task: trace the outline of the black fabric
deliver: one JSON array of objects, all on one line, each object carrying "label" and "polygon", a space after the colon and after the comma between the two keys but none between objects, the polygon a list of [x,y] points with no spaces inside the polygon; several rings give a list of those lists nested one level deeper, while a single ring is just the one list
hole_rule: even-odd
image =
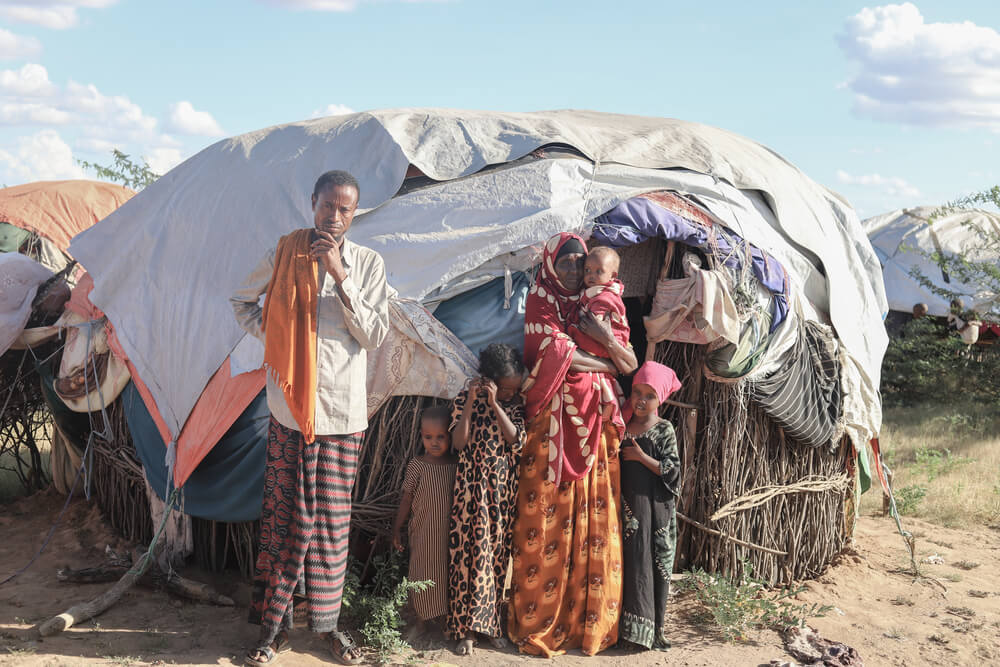
[{"label": "black fabric", "polygon": [[557,261],[561,257],[567,254],[587,254],[587,250],[579,240],[575,239],[569,239],[559,250],[556,256]]},{"label": "black fabric", "polygon": [[833,452],[838,444],[834,442],[842,409],[842,398],[840,386],[840,366],[834,339],[828,329],[807,320],[799,329],[796,342],[786,354],[781,367],[769,376],[752,384],[752,398],[795,440],[811,447],[827,446]]}]

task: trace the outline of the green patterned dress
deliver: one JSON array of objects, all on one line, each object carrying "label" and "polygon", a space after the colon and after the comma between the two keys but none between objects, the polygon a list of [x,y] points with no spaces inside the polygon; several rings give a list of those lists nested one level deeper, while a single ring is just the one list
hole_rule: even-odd
[{"label": "green patterned dress", "polygon": [[678,490],[680,465],[674,429],[668,421],[662,420],[641,435],[626,434],[621,444],[626,447],[630,438],[647,454],[660,463],[660,476],[655,475],[640,462],[622,460],[621,466],[621,483],[623,546],[623,598],[619,638],[647,648],[666,649],[670,646],[665,633],[665,616],[677,536],[675,503]]}]

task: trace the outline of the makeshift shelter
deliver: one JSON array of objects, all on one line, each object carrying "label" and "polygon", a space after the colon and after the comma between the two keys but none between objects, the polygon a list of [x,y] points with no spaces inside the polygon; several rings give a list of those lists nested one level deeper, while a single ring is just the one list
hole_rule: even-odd
[{"label": "makeshift shelter", "polygon": [[[5,393],[0,398],[0,450],[11,453],[10,460],[27,491],[45,484],[38,439],[52,420],[44,382],[40,386],[36,371],[44,377],[51,362],[58,366],[61,347],[54,339],[65,323],[59,321],[77,274],[66,251],[71,237],[88,228],[126,201],[135,193],[115,184],[81,180],[30,183],[0,189],[0,285],[4,286],[0,299],[0,385]],[[80,461],[57,426],[52,432],[50,468],[54,483],[63,490]]]},{"label": "makeshift shelter", "polygon": [[[242,411],[234,410],[208,431],[184,441],[214,383],[229,385],[260,370],[261,346],[236,326],[227,297],[278,237],[311,221],[309,199],[316,176],[329,169],[348,169],[361,183],[360,210],[350,233],[354,241],[378,250],[386,260],[388,280],[399,294],[393,319],[411,352],[408,368],[391,376],[391,387],[371,392],[374,413],[355,493],[355,517],[376,533],[388,525],[405,462],[415,443],[414,397],[382,402],[389,395],[451,396],[473,367],[469,351],[421,308],[437,306],[470,348],[524,323],[518,312],[542,243],[556,232],[573,231],[621,248],[637,347],[649,347],[649,356],[671,363],[686,385],[668,414],[678,423],[684,467],[678,566],[734,572],[746,557],[759,574],[776,582],[816,575],[824,569],[851,530],[850,489],[868,465],[867,444],[880,428],[879,369],[887,338],[880,322],[885,305],[878,262],[851,206],[765,147],[723,130],[681,121],[573,111],[506,113],[406,109],[360,113],[283,125],[221,141],[179,165],[98,225],[74,238],[71,250],[94,276],[90,299],[113,323],[125,354],[146,387],[142,399],[157,425],[162,448],[143,458],[148,474],[155,458],[167,455],[165,486],[185,487],[217,438]],[[479,289],[495,306],[478,330],[455,301]],[[247,407],[256,393],[228,388],[221,395]],[[705,299],[718,299],[730,316],[716,319]],[[380,350],[371,363],[392,370],[393,356]]]},{"label": "makeshift shelter", "polygon": [[931,258],[933,253],[960,254],[976,261],[991,261],[1000,266],[1000,258],[995,249],[984,248],[976,228],[992,235],[1000,235],[1000,214],[982,210],[956,210],[945,212],[939,207],[925,206],[909,209],[901,209],[863,220],[863,227],[871,242],[882,268],[889,311],[910,314],[914,305],[926,302],[929,315],[943,317],[949,314],[949,299],[942,297],[920,283],[913,273],[918,272],[938,288],[962,294],[966,308],[982,312],[998,308],[1000,297],[978,285],[962,284],[942,270]]}]

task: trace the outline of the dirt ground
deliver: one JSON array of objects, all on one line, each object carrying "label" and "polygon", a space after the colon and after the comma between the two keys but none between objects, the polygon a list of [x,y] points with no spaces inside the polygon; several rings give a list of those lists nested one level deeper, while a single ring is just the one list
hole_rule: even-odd
[{"label": "dirt ground", "polygon": [[[858,523],[855,546],[816,581],[809,582],[801,600],[835,606],[831,615],[811,621],[822,636],[855,647],[867,665],[964,665],[1000,663],[1000,530],[985,528],[972,531],[950,530],[917,520],[906,521],[916,537],[919,558],[938,556],[944,562],[920,566],[931,579],[917,580],[899,571],[908,561],[903,543],[890,520],[864,516]],[[213,607],[170,598],[166,593],[136,587],[107,613],[57,636],[40,640],[33,626],[105,591],[110,584],[61,584],[53,575],[60,566],[82,567],[101,563],[105,544],[128,552],[128,546],[113,537],[94,506],[75,500],[43,555],[17,579],[0,587],[0,664],[37,667],[63,665],[240,665],[256,633],[245,621],[249,588],[235,577],[214,577],[198,571],[184,571],[187,577],[210,582],[237,601],[236,608]],[[553,660],[561,665],[754,665],[789,659],[776,632],[760,631],[741,644],[726,644],[717,633],[695,620],[695,602],[681,596],[671,608],[673,648],[669,652],[629,653],[611,650],[596,659],[573,653]],[[0,581],[28,562],[42,542],[64,501],[49,491],[0,508]],[[415,664],[495,665],[539,663],[543,660],[480,646],[472,657],[458,657],[441,641],[435,646],[400,659]],[[279,665],[329,665],[330,657],[322,643],[302,629],[292,633],[293,652],[280,655]]]}]

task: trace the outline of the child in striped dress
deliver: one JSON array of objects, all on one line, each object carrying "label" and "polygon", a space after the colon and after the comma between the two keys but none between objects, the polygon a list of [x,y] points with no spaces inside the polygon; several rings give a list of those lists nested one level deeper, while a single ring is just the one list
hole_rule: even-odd
[{"label": "child in striped dress", "polygon": [[451,450],[450,426],[451,416],[448,406],[436,406],[423,410],[420,420],[420,437],[425,452],[408,463],[403,484],[403,494],[393,528],[393,542],[396,549],[403,551],[403,528],[409,518],[408,530],[410,553],[408,577],[410,581],[430,581],[434,584],[426,590],[412,593],[412,603],[419,621],[407,636],[412,640],[425,633],[427,621],[435,621],[439,626],[448,609],[449,522],[457,460]]}]

